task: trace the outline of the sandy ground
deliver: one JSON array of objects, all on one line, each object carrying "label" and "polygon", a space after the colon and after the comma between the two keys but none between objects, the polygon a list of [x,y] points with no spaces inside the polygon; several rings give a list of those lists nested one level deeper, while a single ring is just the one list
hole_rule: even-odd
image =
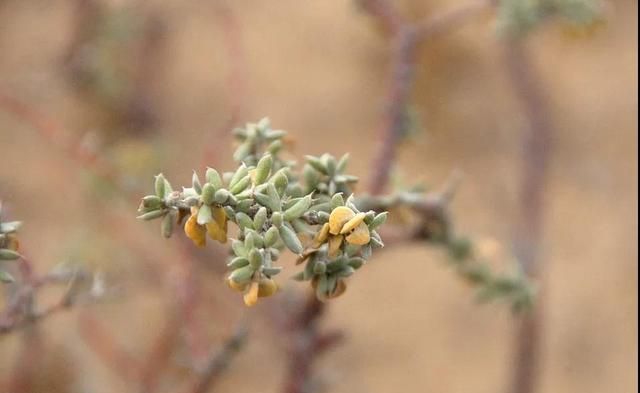
[{"label": "sandy ground", "polygon": [[[548,266],[548,302],[540,392],[631,392],[637,390],[637,22],[637,3],[633,1],[614,1],[608,26],[589,39],[573,39],[551,25],[529,39],[552,107],[556,129],[546,203],[544,259]],[[513,338],[512,317],[501,305],[475,306],[472,293],[444,264],[442,255],[419,244],[384,250],[353,280],[347,294],[332,304],[326,326],[345,328],[349,340],[318,363],[318,372],[336,393],[417,392],[486,393],[504,390],[509,377]],[[350,1],[257,0],[230,2],[239,27],[245,77],[242,89],[242,119],[253,120],[268,114],[277,127],[290,131],[297,141],[295,154],[352,153],[352,171],[365,177],[377,141],[388,60],[385,42],[369,18],[362,15]],[[500,46],[489,18],[480,19],[455,33],[423,46],[413,104],[425,127],[402,146],[397,172],[405,179],[437,185],[455,168],[466,176],[454,205],[460,231],[508,245],[516,210],[522,117],[505,75]],[[93,198],[76,165],[16,118],[0,110],[0,197],[8,203],[12,217],[24,219],[23,243],[43,271],[55,262],[74,257],[124,278],[138,273],[138,279],[125,279],[125,299],[100,307],[101,317],[133,355],[141,357],[162,324],[163,294],[171,290],[168,284],[143,283],[147,266],[119,248],[106,217],[117,210],[145,245],[164,255],[170,246],[146,225],[133,222],[133,204]],[[162,170],[178,182],[187,182],[192,168],[199,167],[204,140],[224,147],[230,140],[223,134],[229,111],[227,76],[231,65],[225,45],[225,32],[212,4],[206,2],[148,1],[145,7],[156,9],[168,20],[165,46],[150,91],[159,119],[149,154],[161,156],[154,164],[142,163],[144,175]],[[72,33],[72,3],[29,0],[0,0],[0,89],[44,111],[71,130],[65,137],[93,130],[109,134],[93,102],[72,88],[60,65]],[[114,392],[129,389],[77,339],[75,312],[47,321],[47,356],[36,392]],[[263,323],[268,304],[255,310],[251,342],[216,387],[221,392],[277,392],[280,386],[285,358],[270,326]],[[211,336],[218,340],[228,333],[239,315],[238,300],[222,290],[218,277],[206,271],[201,276],[214,311],[201,310]],[[7,378],[18,347],[16,338],[0,339],[0,378]],[[417,16],[448,7],[445,1],[425,7],[416,2],[405,9]],[[230,166],[230,152],[221,148],[214,165]],[[497,254],[496,268],[508,265],[507,250]]]}]

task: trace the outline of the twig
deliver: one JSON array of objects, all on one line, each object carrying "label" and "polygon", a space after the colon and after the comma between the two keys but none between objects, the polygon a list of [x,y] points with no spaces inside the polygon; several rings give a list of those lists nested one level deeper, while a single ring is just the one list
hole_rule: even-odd
[{"label": "twig", "polygon": [[388,183],[393,164],[395,162],[397,146],[400,142],[406,126],[406,111],[414,81],[417,52],[420,44],[434,36],[445,32],[460,25],[487,9],[491,2],[484,0],[468,3],[435,15],[420,23],[411,23],[397,16],[397,12],[386,0],[366,0],[362,2],[365,9],[382,21],[392,35],[392,66],[390,71],[385,116],[381,124],[380,143],[375,156],[369,189],[372,194],[377,195],[382,193]]},{"label": "twig", "polygon": [[[417,50],[420,43],[436,34],[457,26],[486,8],[490,3],[486,1],[473,2],[434,16],[421,23],[414,24],[406,21],[388,0],[363,0],[359,3],[368,12],[379,20],[387,33],[392,35],[392,63],[385,119],[382,123],[381,142],[374,159],[369,191],[374,196],[381,194],[389,182],[391,169],[396,157],[396,149],[405,128],[405,113],[414,79]],[[320,302],[311,294],[303,308],[299,318],[294,319],[292,332],[294,344],[290,351],[288,375],[285,386],[285,393],[299,393],[306,392],[311,379],[311,366],[320,349],[325,349],[336,342],[340,333],[330,334],[334,338],[325,341],[330,344],[322,347],[318,344],[328,337],[320,334],[317,328],[317,320],[322,317],[326,306]],[[435,217],[440,224],[448,225],[446,206],[453,192],[438,194],[437,199],[426,198],[416,202],[414,207],[424,218],[420,228],[410,234],[411,238],[427,238],[431,235],[426,233],[424,223],[429,222]]]},{"label": "twig", "polygon": [[[227,5],[221,4],[216,4],[215,7],[216,16],[223,31],[223,36],[227,54],[227,58],[229,62],[227,80],[227,95],[229,117],[220,129],[212,133],[213,137],[218,138],[222,135],[228,135],[230,130],[237,126],[240,121],[246,96],[246,60],[244,54],[241,30],[234,12]],[[212,138],[205,145],[202,160],[202,166],[206,167],[215,159],[218,147],[222,144]]]},{"label": "twig", "polygon": [[176,342],[179,336],[181,322],[174,311],[168,318],[166,325],[162,330],[155,341],[146,359],[146,363],[141,368],[141,393],[151,393],[156,391],[159,379],[168,363],[170,357],[174,351]]},{"label": "twig", "polygon": [[99,358],[107,366],[125,381],[130,381],[141,374],[138,362],[133,358],[115,341],[113,337],[103,325],[86,311],[80,313],[79,318],[79,336],[84,342]]},{"label": "twig", "polygon": [[42,350],[43,352],[43,340],[40,333],[36,327],[32,325],[22,331],[22,335],[21,350],[15,360],[11,377],[8,384],[7,392],[29,392],[33,389],[35,380],[37,377],[37,371],[40,365]]},{"label": "twig", "polygon": [[[23,285],[19,286],[7,308],[0,315],[0,335],[11,333],[26,326],[37,322],[59,312],[70,308],[75,302],[77,293],[74,292],[74,285],[77,280],[86,279],[90,278],[76,270],[71,277],[50,274],[42,276],[36,275],[32,264],[29,259],[22,257],[19,262],[19,266],[22,277]],[[40,310],[35,309],[36,295],[43,287],[59,283],[67,283],[67,289],[60,299],[55,303]]]},{"label": "twig", "polygon": [[393,6],[389,0],[360,0],[359,4],[362,8],[365,11],[375,18],[380,22],[386,33],[393,35],[397,34],[400,27],[406,23],[395,6]]},{"label": "twig", "polygon": [[[514,252],[524,272],[530,277],[540,280],[543,276],[544,264],[539,254],[542,237],[544,206],[543,200],[553,131],[550,112],[545,99],[541,82],[530,60],[521,37],[507,37],[505,41],[505,60],[507,69],[516,97],[520,101],[526,116],[527,126],[523,135],[523,157],[522,180],[520,191],[520,216],[515,229]],[[535,382],[538,372],[540,344],[543,320],[543,310],[540,300],[534,310],[521,320],[516,338],[515,368],[509,393],[532,393],[535,389]]]},{"label": "twig", "polygon": [[32,127],[44,140],[52,146],[57,148],[72,160],[80,164],[79,168],[87,169],[105,181],[111,186],[123,192],[123,196],[128,192],[119,185],[118,178],[118,174],[115,168],[87,153],[72,143],[65,141],[65,130],[61,125],[49,116],[24,102],[9,95],[0,92],[0,109],[15,116],[16,118]]},{"label": "twig", "polygon": [[212,353],[206,363],[204,368],[199,377],[194,383],[187,393],[206,393],[209,389],[229,366],[231,362],[234,358],[244,346],[246,342],[248,334],[248,328],[242,323],[229,338],[223,343],[222,347]]},{"label": "twig", "polygon": [[[83,167],[102,179],[119,192],[116,194],[130,200],[138,200],[138,196],[121,186],[117,181],[120,177],[115,168],[106,163],[85,155],[79,150],[65,143],[60,143],[64,128],[52,119],[27,104],[0,93],[0,108],[12,113],[21,120],[28,124],[46,140],[52,142],[56,146],[72,160],[79,163],[79,167]],[[199,322],[196,318],[196,310],[199,304],[197,273],[193,270],[197,267],[193,262],[193,254],[187,250],[192,249],[181,242],[177,250],[177,257],[181,261],[180,278],[175,288],[179,308],[182,315],[180,322],[187,332],[187,339],[191,355],[197,359],[201,359],[204,355],[206,348]],[[95,348],[102,356],[105,361],[118,360],[113,358],[104,347],[96,346]],[[126,222],[120,219],[117,225],[121,228],[113,232],[120,236],[124,235],[122,225]],[[100,333],[106,341],[114,342],[108,331],[104,330]],[[127,244],[132,242],[125,235],[124,239]],[[145,376],[153,381],[154,376]],[[119,369],[118,365],[113,364],[112,367]],[[125,371],[121,370],[120,375]]]},{"label": "twig", "polygon": [[326,310],[326,304],[319,301],[314,293],[310,293],[298,313],[294,313],[294,317],[289,322],[289,336],[288,341],[291,346],[289,347],[288,372],[284,388],[284,393],[309,393],[312,379],[312,367],[315,360],[319,355],[339,342],[343,336],[341,332],[337,331],[321,333],[318,325]]},{"label": "twig", "polygon": [[146,20],[137,56],[135,70],[132,79],[133,89],[126,99],[124,110],[124,119],[133,126],[132,133],[149,133],[157,123],[158,119],[157,109],[153,99],[151,88],[156,81],[161,78],[159,64],[163,63],[163,58],[166,41],[166,23],[161,13],[152,13]]}]

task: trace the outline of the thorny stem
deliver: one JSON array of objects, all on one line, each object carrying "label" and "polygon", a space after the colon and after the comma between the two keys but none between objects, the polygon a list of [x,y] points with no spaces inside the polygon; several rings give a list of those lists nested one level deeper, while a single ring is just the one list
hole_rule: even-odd
[{"label": "thorny stem", "polygon": [[[540,246],[543,234],[544,195],[553,129],[550,112],[542,88],[542,84],[532,64],[522,39],[518,37],[507,37],[505,41],[505,60],[507,69],[516,97],[520,101],[526,116],[527,125],[523,135],[523,157],[522,180],[520,191],[520,216],[517,224],[513,243],[516,256],[523,270],[529,277],[541,280],[544,275],[544,265],[540,255]],[[536,307],[520,321],[516,338],[515,368],[509,393],[531,393],[535,391],[535,382],[538,374],[540,347],[543,319],[543,311],[540,300]]]},{"label": "thorny stem", "polygon": [[65,130],[60,124],[48,116],[20,100],[0,92],[0,109],[13,115],[21,121],[32,127],[45,141],[58,148],[70,159],[80,164],[79,168],[84,168],[90,170],[91,172],[105,181],[124,195],[128,195],[128,191],[121,187],[118,181],[118,174],[114,167],[96,157],[92,154],[80,148],[79,144],[65,140]]},{"label": "thorny stem", "polygon": [[364,8],[382,21],[387,31],[392,34],[392,66],[390,72],[385,117],[381,124],[380,143],[374,159],[374,169],[371,174],[369,191],[374,195],[383,193],[388,183],[396,156],[397,147],[404,133],[406,125],[406,111],[409,103],[415,75],[416,58],[419,45],[434,36],[459,26],[473,17],[486,10],[493,2],[487,0],[475,1],[435,15],[420,23],[414,24],[407,22],[400,22],[389,2],[382,0],[368,0],[363,2]]},{"label": "thorny stem", "polygon": [[288,376],[285,382],[284,393],[306,393],[311,392],[312,374],[312,367],[315,360],[318,356],[339,342],[342,338],[342,333],[337,331],[321,333],[318,325],[326,310],[326,304],[318,300],[314,293],[310,293],[307,297],[305,302],[291,320],[289,327],[291,336],[290,340]]},{"label": "thorny stem", "polygon": [[164,327],[159,334],[147,356],[146,363],[141,369],[141,375],[140,377],[141,383],[140,393],[151,393],[156,391],[160,377],[167,366],[168,366],[171,355],[174,353],[179,336],[181,324],[177,314],[177,309],[172,311],[166,322]]},{"label": "thorny stem", "polygon": [[230,363],[233,359],[242,349],[246,342],[248,334],[248,330],[244,323],[237,327],[233,334],[228,338],[220,348],[213,352],[205,364],[204,368],[201,372],[199,377],[187,393],[206,393],[209,389],[216,381],[219,376],[228,368]]},{"label": "thorny stem", "polygon": [[376,156],[374,168],[371,179],[370,192],[375,195],[381,194],[388,184],[391,170],[396,158],[396,148],[404,131],[407,106],[415,74],[415,62],[418,40],[417,32],[414,26],[401,26],[394,38],[393,57],[393,62],[391,74],[391,85],[387,98],[387,110],[383,124],[383,129],[380,141],[380,146]]},{"label": "thorny stem", "polygon": [[[7,307],[0,316],[0,335],[7,334],[43,319],[71,307],[75,301],[74,284],[79,280],[88,280],[92,278],[85,273],[80,271],[75,271],[70,274],[60,275],[49,274],[42,276],[37,276],[34,271],[33,265],[29,259],[22,257],[19,262],[19,268],[23,281],[23,285],[17,288],[12,299]],[[46,286],[60,283],[66,283],[68,287],[66,291],[57,302],[40,310],[34,309],[36,296],[39,290]]]},{"label": "thorny stem", "polygon": [[[390,73],[390,84],[387,96],[387,110],[382,126],[380,147],[375,155],[369,189],[370,193],[374,196],[381,194],[385,189],[389,181],[391,169],[396,159],[396,150],[404,130],[406,108],[409,101],[415,73],[415,62],[419,44],[432,36],[459,25],[486,9],[492,3],[486,0],[470,3],[434,16],[419,24],[413,24],[405,21],[394,6],[388,0],[362,0],[361,4],[364,9],[381,22],[386,32],[392,35],[392,67]],[[317,342],[322,341],[316,327],[316,322],[324,314],[326,305],[317,300],[314,295],[310,294],[299,319],[294,320],[295,331],[298,338],[290,353],[288,378],[285,387],[285,393],[303,393],[307,391],[311,378],[311,367],[318,351]],[[427,219],[435,214],[440,221],[444,222],[446,218],[444,207],[451,197],[451,192],[438,196],[437,201],[426,199],[413,207]],[[428,236],[421,230],[410,236],[415,237]],[[332,345],[334,340],[328,340]]]},{"label": "thorny stem", "polygon": [[[81,167],[89,170],[95,175],[106,181],[109,185],[118,190],[117,194],[127,199],[138,201],[138,197],[125,188],[121,187],[118,181],[119,176],[115,168],[93,156],[88,155],[70,143],[60,142],[65,133],[63,127],[55,121],[32,107],[12,97],[0,93],[0,107],[31,126],[45,139],[55,145],[72,160],[79,163]],[[196,289],[190,287],[195,281],[191,279],[194,275],[186,271],[183,275],[185,282],[178,285],[179,294],[178,299],[184,301],[183,308],[188,315],[193,314],[189,311],[194,307],[190,302],[195,301],[195,297],[191,296]],[[179,248],[181,259],[185,261],[185,270],[193,268],[190,262],[190,255]],[[194,318],[188,318],[191,327],[195,326]]]},{"label": "thorny stem", "polygon": [[235,14],[227,5],[221,4],[215,4],[216,16],[223,30],[224,41],[227,53],[227,58],[229,62],[229,69],[227,77],[227,99],[229,107],[228,112],[230,113],[228,119],[220,130],[212,133],[216,140],[212,140],[205,144],[205,148],[202,159],[202,166],[210,165],[217,153],[216,148],[221,145],[219,140],[221,135],[228,134],[229,130],[236,126],[240,121],[241,116],[246,98],[246,62],[244,54],[241,31]]},{"label": "thorny stem", "polygon": [[95,354],[124,381],[131,381],[141,374],[139,365],[131,355],[123,349],[120,345],[104,326],[87,311],[83,311],[79,313],[79,335]]},{"label": "thorny stem", "polygon": [[[66,131],[59,123],[21,101],[0,92],[0,108],[12,114],[32,127],[46,140],[58,147],[71,159],[81,164],[80,167],[87,169],[119,191],[116,195],[121,195],[125,198],[137,201],[138,197],[129,190],[122,187],[118,181],[120,177],[115,168],[99,158],[80,149],[73,143],[61,142]],[[97,321],[85,316],[81,328],[91,323],[93,332],[84,331],[85,342],[112,368],[127,381],[140,377],[143,391],[154,392],[158,370],[157,363],[150,358],[146,369],[128,357],[125,351],[118,349],[118,345],[103,345],[104,341],[116,344],[114,339],[107,330],[101,328]],[[197,355],[206,350],[203,340],[202,333],[195,315],[195,309],[198,305],[198,290],[191,253],[180,247],[178,251],[178,258],[183,261],[181,272],[181,279],[176,286],[178,306],[184,318],[180,323],[187,332],[187,337],[192,355]],[[37,314],[33,314],[31,321],[43,318],[68,307],[72,304],[62,301]],[[160,352],[166,354],[169,350],[163,340],[172,341],[168,332],[165,338],[161,336],[149,355],[154,357]],[[0,327],[0,334],[18,327],[16,322],[7,323],[3,313],[0,317],[0,325],[7,325]],[[222,368],[215,368],[214,373],[222,372]],[[225,14],[225,18],[230,19],[233,15]],[[32,270],[29,264],[24,267]],[[230,49],[236,44],[229,44]],[[115,233],[122,234],[121,229]],[[227,28],[238,28],[234,25]],[[7,310],[10,314],[15,311]],[[231,25],[233,20],[228,21]]]}]

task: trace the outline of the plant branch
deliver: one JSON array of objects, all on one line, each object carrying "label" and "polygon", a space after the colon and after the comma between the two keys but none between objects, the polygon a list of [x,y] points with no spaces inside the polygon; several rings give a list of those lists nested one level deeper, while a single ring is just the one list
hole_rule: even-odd
[{"label": "plant branch", "polygon": [[343,336],[340,331],[322,333],[319,328],[319,323],[326,311],[326,304],[318,300],[314,293],[310,293],[297,312],[293,313],[294,317],[290,319],[288,327],[290,337],[287,341],[291,344],[289,348],[288,373],[284,388],[284,393],[306,393],[310,391],[309,387],[312,381],[312,367],[314,362],[319,355],[339,342]]},{"label": "plant branch", "polygon": [[223,34],[224,42],[228,60],[227,91],[228,111],[229,115],[228,119],[220,129],[212,133],[216,140],[209,140],[205,145],[202,160],[202,166],[206,167],[215,159],[218,152],[217,148],[222,145],[219,140],[221,135],[228,135],[229,131],[239,123],[241,118],[246,98],[247,83],[246,82],[246,61],[243,48],[241,29],[235,14],[227,5],[221,4],[215,4],[216,17],[220,23]]},{"label": "plant branch", "polygon": [[[505,59],[508,75],[511,81],[516,97],[522,105],[527,123],[522,139],[523,155],[522,182],[520,188],[520,216],[515,229],[514,251],[523,271],[530,277],[540,280],[543,276],[544,264],[540,254],[540,248],[543,233],[544,197],[552,137],[554,132],[551,122],[551,114],[544,96],[543,86],[534,68],[522,38],[518,37],[506,37],[505,42]],[[538,373],[540,345],[544,313],[540,301],[532,312],[524,317],[519,323],[516,341],[515,368],[510,393],[532,393],[535,389],[535,383]]]},{"label": "plant branch", "polygon": [[369,189],[372,194],[377,195],[383,193],[389,181],[392,168],[396,158],[396,151],[406,127],[406,111],[409,103],[415,75],[416,61],[419,45],[434,36],[443,33],[461,25],[490,7],[491,2],[484,0],[465,4],[437,14],[420,23],[413,23],[405,21],[395,15],[388,1],[380,0],[363,1],[365,10],[371,12],[373,16],[380,19],[392,35],[391,48],[392,64],[389,74],[389,85],[384,119],[381,123],[380,140],[379,146],[375,156]]},{"label": "plant branch", "polygon": [[228,339],[224,342],[222,346],[211,354],[204,367],[199,377],[188,391],[188,393],[206,393],[209,389],[217,380],[220,376],[229,366],[234,357],[239,353],[246,343],[248,335],[248,328],[242,323]]},{"label": "plant branch", "polygon": [[[52,273],[42,276],[37,276],[29,259],[22,257],[18,263],[22,278],[23,285],[18,286],[14,295],[8,306],[0,315],[0,335],[10,333],[72,307],[75,303],[79,294],[76,289],[80,281],[92,280],[91,276],[81,271],[75,270],[67,274],[56,274]],[[54,284],[66,284],[67,288],[63,295],[54,303],[42,309],[35,309],[37,293],[45,287]]]}]

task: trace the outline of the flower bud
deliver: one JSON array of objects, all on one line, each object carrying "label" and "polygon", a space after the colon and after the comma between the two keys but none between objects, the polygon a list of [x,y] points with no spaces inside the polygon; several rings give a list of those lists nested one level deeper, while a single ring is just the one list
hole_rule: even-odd
[{"label": "flower bud", "polygon": [[201,196],[201,197],[203,204],[208,205],[212,204],[214,202],[216,193],[215,188],[211,183],[204,183],[206,184],[202,187]]},{"label": "flower bud", "polygon": [[278,230],[275,226],[271,226],[265,233],[264,238],[264,242],[266,247],[271,247],[276,244],[279,238],[279,235]]},{"label": "flower bud", "polygon": [[248,167],[244,164],[241,164],[241,165],[232,176],[229,182],[229,187],[231,188],[248,175],[248,171],[249,171]]},{"label": "flower bud", "polygon": [[170,238],[173,232],[177,218],[178,213],[176,209],[171,209],[168,214],[166,214],[163,218],[161,226],[161,232],[162,236],[166,238]]},{"label": "flower bud", "polygon": [[159,197],[155,195],[149,195],[142,198],[141,206],[146,209],[153,210],[158,209],[162,207],[162,199]]},{"label": "flower bud", "polygon": [[290,221],[294,219],[298,218],[304,214],[309,208],[311,204],[311,193],[300,200],[287,210],[283,214],[283,219],[286,221]]},{"label": "flower bud", "polygon": [[278,228],[282,226],[283,222],[283,218],[281,213],[279,212],[274,212],[271,217],[271,220],[274,226],[278,227]]},{"label": "flower bud", "polygon": [[253,229],[253,220],[246,214],[242,212],[237,212],[235,218],[235,220],[238,225],[242,230],[245,228]]},{"label": "flower bud", "polygon": [[258,230],[258,231],[262,229],[262,228],[266,222],[267,218],[267,209],[264,207],[260,207],[258,211],[256,213],[253,220],[253,225],[254,229]]},{"label": "flower bud", "polygon": [[273,163],[273,159],[271,155],[267,154],[261,158],[256,167],[255,174],[254,184],[258,185],[264,183],[269,176],[272,168]]},{"label": "flower bud", "polygon": [[143,214],[136,217],[139,219],[145,220],[147,221],[155,219],[163,216],[167,212],[164,210],[155,210]]},{"label": "flower bud", "polygon": [[325,165],[320,158],[308,155],[309,156],[305,156],[306,159],[308,164],[316,170],[321,173],[327,176],[328,172],[328,171]]},{"label": "flower bud", "polygon": [[217,190],[223,187],[223,183],[222,179],[219,174],[215,169],[211,168],[207,168],[205,178],[206,176],[206,181],[209,183]]},{"label": "flower bud", "polygon": [[216,191],[214,195],[213,200],[214,202],[219,204],[223,204],[228,201],[230,197],[230,192],[225,189],[221,188]]},{"label": "flower bud", "polygon": [[244,257],[234,257],[228,264],[227,262],[227,267],[231,268],[229,269],[231,270],[235,270],[249,265],[250,263],[248,259]]},{"label": "flower bud", "polygon": [[331,206],[332,210],[338,207],[343,206],[344,206],[344,199],[342,193],[335,193],[331,199]]},{"label": "flower bud", "polygon": [[249,260],[251,267],[255,270],[259,269],[262,265],[264,261],[264,259],[261,252],[257,249],[252,249],[249,253]]},{"label": "flower bud", "polygon": [[200,182],[199,178],[196,172],[197,171],[194,171],[192,177],[192,186],[196,193],[200,194],[202,191],[202,186]]},{"label": "flower bud", "polygon": [[284,243],[293,253],[298,254],[302,253],[303,247],[300,241],[295,233],[291,228],[286,225],[281,225],[279,228],[279,234]]},{"label": "flower bud", "polygon": [[254,196],[255,199],[259,204],[268,208],[273,212],[278,212],[281,210],[280,201],[279,199],[275,199],[265,194],[259,193],[255,193]]},{"label": "flower bud", "polygon": [[233,194],[238,194],[245,190],[251,183],[251,179],[249,175],[247,175],[232,186],[231,186],[229,191]]},{"label": "flower bud", "polygon": [[21,256],[19,253],[13,250],[7,249],[0,249],[0,260],[8,261],[9,260],[15,260],[20,258]]},{"label": "flower bud", "polygon": [[230,279],[239,284],[243,284],[248,283],[251,279],[255,271],[250,265],[248,265],[241,268],[233,270],[229,276],[229,280]]},{"label": "flower bud", "polygon": [[388,216],[388,212],[382,212],[375,216],[369,227],[370,230],[374,230],[386,222]]}]

